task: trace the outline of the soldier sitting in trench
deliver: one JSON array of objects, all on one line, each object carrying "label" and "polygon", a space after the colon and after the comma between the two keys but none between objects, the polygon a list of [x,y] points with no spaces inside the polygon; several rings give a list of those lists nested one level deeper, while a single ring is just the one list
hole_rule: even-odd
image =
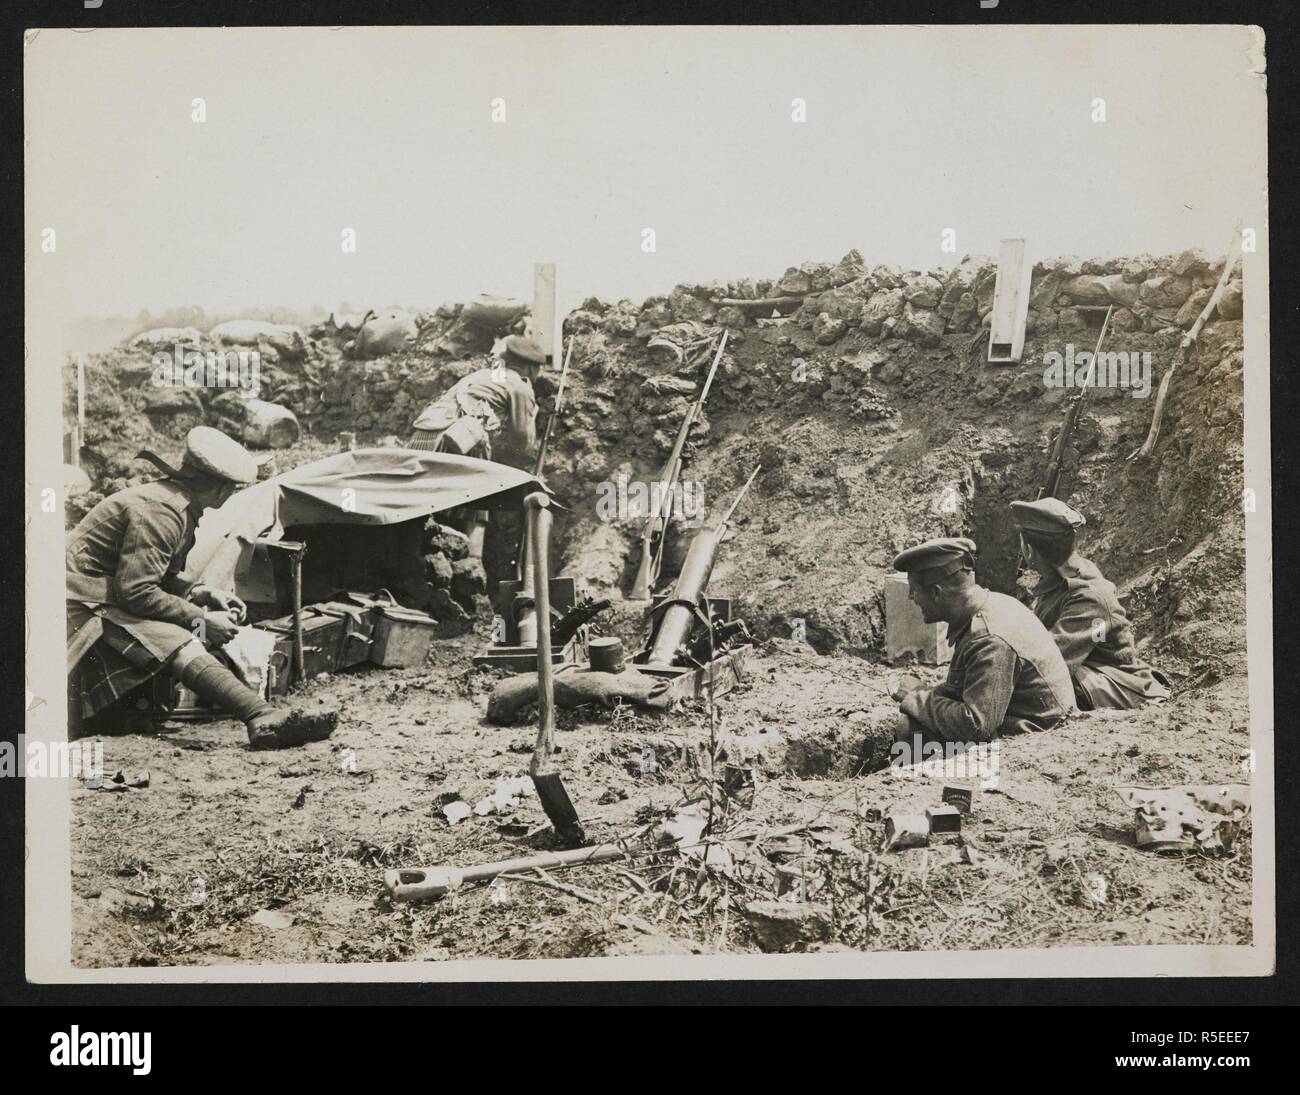
[{"label": "soldier sitting in trench", "polygon": [[893,698],[901,701],[895,741],[938,742],[966,747],[1006,735],[1051,728],[1075,710],[1069,672],[1048,631],[1029,609],[1013,598],[984,588],[975,582],[973,558],[977,545],[965,538],[931,540],[900,553],[893,561],[894,569],[908,573],[909,597],[918,606],[926,623],[946,622],[952,656],[945,682],[934,688],[905,685]]},{"label": "soldier sitting in trench", "polygon": [[[416,420],[409,448],[453,453],[488,460],[493,459],[494,445],[523,456],[534,446],[537,407],[533,384],[546,362],[546,354],[533,340],[513,334],[502,341],[501,357],[495,365],[469,374],[421,412]],[[482,559],[488,512],[472,511],[464,517],[472,557]]]},{"label": "soldier sitting in trench", "polygon": [[338,721],[335,712],[307,713],[291,708],[273,708],[209,651],[234,639],[246,608],[234,593],[186,583],[180,577],[203,511],[221,506],[239,487],[257,481],[258,464],[242,445],[210,426],[191,429],[180,469],[148,452],[139,454],[161,470],[165,478],[118,491],[96,504],[69,535],[65,558],[69,697],[73,723],[96,716],[128,692],[163,671],[182,682],[201,698],[244,722],[253,749],[277,748],[327,737]]},{"label": "soldier sitting in trench", "polygon": [[1063,502],[1051,497],[1034,502],[1011,502],[1011,514],[1019,529],[1030,567],[1041,576],[1033,591],[1033,612],[1049,630],[1070,671],[1077,703],[1081,711],[1101,708],[1130,709],[1166,699],[1171,694],[1166,679],[1139,659],[1131,627],[1112,583],[1104,578],[1094,563],[1075,552],[1076,530],[1086,524],[1084,517]]}]

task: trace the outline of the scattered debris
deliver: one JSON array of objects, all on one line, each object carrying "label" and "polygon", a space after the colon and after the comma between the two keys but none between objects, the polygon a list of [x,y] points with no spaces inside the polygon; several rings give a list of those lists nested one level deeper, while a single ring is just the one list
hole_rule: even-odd
[{"label": "scattered debris", "polygon": [[810,944],[824,942],[830,939],[832,932],[832,913],[829,905],[811,902],[755,901],[747,904],[744,910],[746,919],[760,948],[767,953],[782,952],[806,948]]},{"label": "scattered debris", "polygon": [[916,847],[924,847],[929,844],[930,830],[929,819],[924,815],[890,814],[885,819],[885,851],[894,851]]},{"label": "scattered debris", "polygon": [[268,909],[263,909],[249,918],[252,923],[274,930],[279,930],[291,927],[296,920],[293,916],[276,910]]},{"label": "scattered debris", "polygon": [[444,804],[440,810],[450,825],[455,825],[469,818],[473,813],[472,808],[463,800],[457,798]]},{"label": "scattered debris", "polygon": [[1136,810],[1136,839],[1138,847],[1158,851],[1198,850],[1213,852],[1226,852],[1230,850],[1243,822],[1250,812],[1250,787],[1238,784],[1194,785],[1166,788],[1121,787],[1116,790],[1126,803]]},{"label": "scattered debris", "polygon": [[142,771],[128,779],[123,771],[119,770],[112,777],[91,779],[84,781],[83,786],[88,790],[113,792],[147,788],[150,784],[150,776],[147,770]]}]

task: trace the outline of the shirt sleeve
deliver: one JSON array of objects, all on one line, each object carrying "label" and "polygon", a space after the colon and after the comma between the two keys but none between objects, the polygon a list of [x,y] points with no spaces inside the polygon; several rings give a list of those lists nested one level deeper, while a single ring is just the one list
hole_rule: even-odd
[{"label": "shirt sleeve", "polygon": [[1110,625],[1109,615],[1100,601],[1085,590],[1068,598],[1058,618],[1051,628],[1051,635],[1066,664],[1072,672],[1082,665],[1098,643],[1098,625],[1101,625],[1102,638]]},{"label": "shirt sleeve", "polygon": [[965,674],[959,697],[954,686],[946,684],[936,688],[913,691],[902,701],[901,710],[947,740],[985,742],[996,737],[1010,704],[1014,689],[1017,659],[1014,649],[1002,639],[990,634],[972,638],[965,659]]},{"label": "shirt sleeve", "polygon": [[115,604],[144,619],[160,620],[186,627],[203,616],[203,610],[181,597],[164,590],[169,565],[184,543],[185,531],[183,519],[166,506],[148,505],[132,510],[128,516],[117,568],[111,582],[111,592]]}]

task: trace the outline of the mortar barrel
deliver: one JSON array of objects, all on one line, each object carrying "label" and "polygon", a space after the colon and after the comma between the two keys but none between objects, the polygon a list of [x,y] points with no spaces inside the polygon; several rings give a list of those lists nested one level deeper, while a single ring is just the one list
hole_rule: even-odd
[{"label": "mortar barrel", "polygon": [[[725,528],[701,528],[693,540],[672,594],[673,600],[698,603],[700,596],[707,589],[720,541]],[[689,638],[696,616],[685,604],[673,604],[663,611],[647,660],[650,664],[673,665],[678,654]]]}]

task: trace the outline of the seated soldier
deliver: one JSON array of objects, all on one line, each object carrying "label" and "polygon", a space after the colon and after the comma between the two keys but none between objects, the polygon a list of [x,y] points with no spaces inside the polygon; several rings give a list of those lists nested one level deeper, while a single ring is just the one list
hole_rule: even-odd
[{"label": "seated soldier", "polygon": [[918,606],[926,623],[946,622],[952,657],[945,682],[934,688],[916,687],[894,694],[901,702],[895,740],[970,744],[987,742],[999,736],[1051,728],[1075,710],[1069,673],[1048,632],[1030,610],[1013,598],[981,587],[975,582],[973,560],[977,545],[965,538],[931,540],[897,555],[892,566],[908,574],[909,598]]},{"label": "seated soldier", "polygon": [[159,672],[171,674],[204,700],[244,721],[252,748],[274,748],[327,737],[338,719],[334,712],[311,716],[291,708],[273,708],[206,648],[220,648],[236,636],[247,608],[234,593],[184,583],[180,578],[202,512],[221,505],[242,485],[257,481],[257,465],[251,454],[226,434],[206,426],[190,430],[179,470],[149,452],[142,453],[166,478],[117,491],[94,506],[69,535],[66,552],[69,696],[74,718],[90,718]]},{"label": "seated soldier", "polygon": [[1009,507],[1021,534],[1029,566],[1041,576],[1033,591],[1033,612],[1049,630],[1071,673],[1079,709],[1113,708],[1130,709],[1169,697],[1168,682],[1138,657],[1131,627],[1112,583],[1105,579],[1094,564],[1074,551],[1077,529],[1086,525],[1084,517],[1060,500],[1048,497],[1035,502],[1012,502]]},{"label": "seated soldier", "polygon": [[[524,456],[535,442],[535,422],[537,407],[532,383],[546,363],[546,354],[534,341],[514,334],[503,340],[501,358],[494,366],[476,371],[466,376],[422,411],[415,422],[409,448],[454,453],[488,460],[493,459],[494,446]],[[482,559],[483,543],[488,516],[487,511],[472,511],[465,519],[471,555]]]}]

